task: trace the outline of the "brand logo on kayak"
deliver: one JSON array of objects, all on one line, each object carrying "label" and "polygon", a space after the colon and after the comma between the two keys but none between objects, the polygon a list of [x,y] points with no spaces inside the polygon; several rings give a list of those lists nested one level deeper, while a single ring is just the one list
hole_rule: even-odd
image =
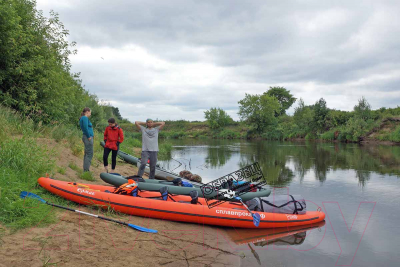
[{"label": "brand logo on kayak", "polygon": [[202,193],[206,200],[208,207],[211,208],[215,207],[227,201],[231,201],[235,198],[250,192],[254,192],[260,189],[264,185],[266,184],[260,165],[256,162],[243,168],[233,172],[215,180],[201,186]]},{"label": "brand logo on kayak", "polygon": [[224,214],[238,216],[238,217],[245,216],[250,216],[250,217],[253,215],[249,214],[251,213],[238,211],[226,210],[216,210],[216,213],[219,214]]},{"label": "brand logo on kayak", "polygon": [[289,220],[293,220],[297,219],[297,215],[286,215],[287,219]]},{"label": "brand logo on kayak", "polygon": [[79,188],[76,190],[80,193],[85,193],[91,195],[95,195],[95,193],[91,191],[85,189]]},{"label": "brand logo on kayak", "polygon": [[[240,211],[224,210],[218,210],[217,208],[216,213],[219,214],[223,214],[232,215],[240,217],[243,216],[248,216],[252,217],[252,214],[249,213],[245,211]],[[259,214],[262,219],[266,218],[264,214]]]}]

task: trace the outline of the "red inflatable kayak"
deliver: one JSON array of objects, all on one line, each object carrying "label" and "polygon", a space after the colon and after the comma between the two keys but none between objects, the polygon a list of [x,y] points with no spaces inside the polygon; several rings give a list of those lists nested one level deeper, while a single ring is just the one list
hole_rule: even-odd
[{"label": "red inflatable kayak", "polygon": [[[55,180],[54,179],[42,177],[38,179],[38,183],[47,190],[66,199],[85,205],[99,205],[106,208],[110,206],[117,211],[127,214],[138,216],[185,222],[214,225],[245,228],[257,228],[253,223],[253,219],[251,215],[240,203],[232,202],[225,202],[218,206],[210,209],[203,198],[199,198],[197,204],[190,204],[191,196],[174,195],[166,200],[159,199],[160,193],[156,192],[141,191],[137,197],[116,194],[105,192],[107,190],[112,192],[114,187],[99,185],[80,184]],[[276,213],[256,212],[260,214],[261,220],[258,228],[268,228],[298,226],[311,224],[323,221],[325,217],[324,213],[320,211],[309,211],[303,215],[281,214]]]}]

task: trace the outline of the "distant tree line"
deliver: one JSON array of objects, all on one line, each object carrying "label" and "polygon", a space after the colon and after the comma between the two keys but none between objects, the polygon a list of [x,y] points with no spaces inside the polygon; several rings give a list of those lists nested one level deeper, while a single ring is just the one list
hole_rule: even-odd
[{"label": "distant tree line", "polygon": [[[364,136],[374,131],[378,131],[385,119],[395,116],[400,116],[400,107],[394,108],[383,108],[376,110],[371,110],[371,106],[365,98],[361,97],[351,112],[329,109],[324,98],[319,99],[315,104],[306,106],[302,98],[299,100],[293,116],[286,115],[286,111],[294,104],[297,99],[285,87],[270,87],[270,89],[261,95],[245,94],[245,98],[238,102],[239,106],[239,113],[241,123],[248,126],[246,136],[231,132],[228,136],[233,137],[249,138],[260,137],[273,140],[278,140],[298,138],[313,139],[335,140],[355,142],[361,141]],[[227,115],[225,111],[219,108],[212,108],[209,110],[205,111],[205,117],[210,128],[225,132],[225,134],[218,136],[227,136],[226,132],[231,130],[224,130],[225,126],[234,124],[233,120]],[[381,140],[387,140],[400,142],[400,124],[391,132],[380,136]]]}]

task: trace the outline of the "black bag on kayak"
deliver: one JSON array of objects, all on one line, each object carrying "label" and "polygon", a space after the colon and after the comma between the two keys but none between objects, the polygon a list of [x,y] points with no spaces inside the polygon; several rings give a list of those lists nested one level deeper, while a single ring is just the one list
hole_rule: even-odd
[{"label": "black bag on kayak", "polygon": [[304,199],[301,195],[277,195],[273,197],[267,197],[255,198],[246,202],[246,204],[249,208],[251,210],[265,212],[273,213],[296,214],[306,214],[306,203]]}]

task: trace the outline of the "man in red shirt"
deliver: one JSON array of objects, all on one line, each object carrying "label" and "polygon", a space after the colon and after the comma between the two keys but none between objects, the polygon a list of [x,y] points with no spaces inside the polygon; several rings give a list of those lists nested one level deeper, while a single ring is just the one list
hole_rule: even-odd
[{"label": "man in red shirt", "polygon": [[104,167],[107,173],[108,173],[108,157],[110,152],[112,152],[112,172],[116,171],[115,170],[117,153],[119,149],[119,144],[123,142],[124,138],[122,129],[117,125],[114,118],[110,118],[108,121],[109,126],[106,127],[104,134],[104,143],[105,141],[104,152],[103,157]]}]

